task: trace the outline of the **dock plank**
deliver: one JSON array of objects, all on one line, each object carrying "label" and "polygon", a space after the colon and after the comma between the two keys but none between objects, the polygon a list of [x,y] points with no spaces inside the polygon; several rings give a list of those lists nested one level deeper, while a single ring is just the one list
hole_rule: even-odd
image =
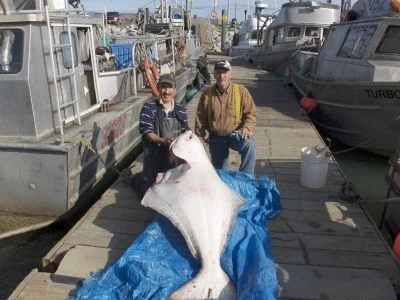
[{"label": "dock plank", "polygon": [[374,228],[370,225],[363,225],[351,226],[343,224],[331,222],[317,222],[313,220],[305,220],[297,221],[287,220],[281,217],[279,217],[269,222],[268,227],[273,232],[286,232],[309,233],[315,233],[324,234],[330,236],[334,236],[338,235],[342,236],[377,237]]},{"label": "dock plank", "polygon": [[282,248],[300,248],[316,250],[326,250],[337,251],[341,253],[346,252],[364,252],[375,255],[388,253],[386,249],[383,245],[376,243],[376,238],[369,238],[353,236],[328,236],[323,234],[301,233],[273,232],[271,235],[271,241],[272,245]]},{"label": "dock plank", "polygon": [[16,293],[14,293],[8,298],[11,300],[36,300],[40,299],[47,300],[56,300],[67,299],[73,295],[73,291],[75,290],[77,285],[82,279],[80,278],[75,278],[68,276],[60,276],[53,274],[42,272],[38,272],[35,270],[28,275],[26,279],[29,279],[29,284],[27,285],[21,290]]},{"label": "dock plank", "polygon": [[[332,268],[312,266],[306,266],[279,264],[277,267],[278,271],[277,274],[281,284],[280,299],[356,299],[371,300],[380,299],[395,300],[396,296],[391,293],[391,283],[382,273],[371,270],[345,268]],[[294,278],[290,276],[292,274],[300,274]]]},{"label": "dock plank", "polygon": [[138,236],[134,234],[127,234],[113,233],[105,231],[99,232],[97,231],[91,232],[80,229],[72,234],[68,242],[71,245],[81,245],[97,247],[116,249],[122,250],[127,248],[135,239]]},{"label": "dock plank", "polygon": [[[91,246],[86,246],[78,245],[73,248],[65,255],[63,259],[59,265],[55,274],[60,275],[70,276],[80,278],[87,278],[91,273],[95,271],[99,271],[106,267],[110,265],[122,255],[124,251],[115,249],[105,248],[99,248]],[[78,268],[77,267],[78,265],[82,265]],[[80,263],[85,262],[83,265]]]}]

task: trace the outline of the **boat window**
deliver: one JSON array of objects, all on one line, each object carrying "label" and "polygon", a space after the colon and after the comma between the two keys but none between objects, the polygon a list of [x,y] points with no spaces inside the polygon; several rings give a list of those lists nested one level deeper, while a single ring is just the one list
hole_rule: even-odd
[{"label": "boat window", "polygon": [[290,38],[296,37],[300,37],[301,33],[301,27],[299,26],[291,26],[293,27],[289,27],[287,37]]},{"label": "boat window", "polygon": [[[66,46],[61,48],[64,68],[68,69],[72,68],[72,61],[70,49],[68,46]],[[71,32],[72,47],[74,59],[74,67],[78,67],[78,58],[77,47],[76,38],[75,34]],[[60,43],[63,44],[69,44],[69,40],[68,33],[67,31],[64,31],[60,33]]]},{"label": "boat window", "polygon": [[377,52],[381,53],[396,54],[400,54],[400,26],[388,26],[388,27],[382,40],[378,48]]},{"label": "boat window", "polygon": [[274,33],[273,42],[274,44],[278,42],[281,42],[283,39],[284,35],[284,31],[285,27],[284,26],[280,26],[282,27],[276,28],[274,29]]},{"label": "boat window", "polygon": [[257,30],[253,30],[251,35],[251,39],[257,39]]},{"label": "boat window", "polygon": [[305,36],[310,37],[319,37],[319,28],[315,26],[306,26],[305,32]]},{"label": "boat window", "polygon": [[338,54],[339,57],[351,58],[356,59],[361,59],[364,55],[368,47],[377,28],[376,24],[372,26],[368,25],[364,25],[362,26],[356,26],[350,27],[345,40],[343,43],[341,48]]},{"label": "boat window", "polygon": [[23,57],[23,39],[24,37],[23,30],[19,29],[0,29],[0,74],[15,74],[21,71],[22,67]]},{"label": "boat window", "polygon": [[324,39],[327,35],[329,30],[329,28],[323,28],[323,37]]}]

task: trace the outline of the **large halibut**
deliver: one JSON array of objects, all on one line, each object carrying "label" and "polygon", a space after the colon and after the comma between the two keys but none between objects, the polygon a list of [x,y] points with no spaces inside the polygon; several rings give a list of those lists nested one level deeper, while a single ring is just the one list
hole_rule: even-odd
[{"label": "large halibut", "polygon": [[190,281],[173,293],[169,298],[174,299],[236,299],[236,289],[220,266],[220,258],[229,238],[230,232],[240,207],[243,203],[242,198],[229,188],[219,177],[211,163],[199,138],[189,130],[175,139],[171,145],[170,149],[175,156],[185,161],[185,163],[158,176],[156,184],[148,190],[143,199],[142,204],[155,210],[169,219],[181,232],[193,256],[200,259],[202,266],[198,274]]}]

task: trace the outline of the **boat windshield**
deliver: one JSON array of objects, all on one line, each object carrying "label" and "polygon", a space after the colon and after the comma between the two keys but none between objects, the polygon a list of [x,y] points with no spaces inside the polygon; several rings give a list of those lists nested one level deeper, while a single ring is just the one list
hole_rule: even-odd
[{"label": "boat windshield", "polygon": [[377,50],[377,52],[381,53],[394,54],[400,54],[400,26],[394,26],[390,25],[387,29],[383,38]]},{"label": "boat windshield", "polygon": [[345,40],[343,43],[338,55],[340,57],[356,59],[362,59],[365,53],[368,48],[373,36],[374,36],[377,26],[375,25],[362,25],[360,26],[354,26],[350,27]]},{"label": "boat windshield", "polygon": [[319,37],[319,28],[315,26],[307,26],[305,30],[305,36],[308,37]]},{"label": "boat windshield", "polygon": [[23,31],[20,29],[0,29],[0,74],[14,74],[20,72],[22,67],[23,53]]}]

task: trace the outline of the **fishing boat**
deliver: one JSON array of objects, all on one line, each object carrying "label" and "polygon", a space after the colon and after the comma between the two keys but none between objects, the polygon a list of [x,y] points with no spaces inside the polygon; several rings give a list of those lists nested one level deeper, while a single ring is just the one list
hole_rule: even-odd
[{"label": "fishing boat", "polygon": [[394,153],[399,132],[400,110],[400,91],[399,87],[400,73],[400,33],[399,2],[386,0],[381,2],[371,1],[357,1],[352,8],[346,11],[342,22],[332,25],[323,45],[318,53],[299,51],[293,58],[291,65],[291,79],[296,89],[301,94],[312,98],[316,103],[316,108],[309,113],[313,121],[327,134],[341,143],[354,147],[359,147],[378,154],[389,156]]},{"label": "fishing boat", "polygon": [[[141,137],[138,129],[140,108],[152,95],[154,88],[157,73],[175,73],[178,81],[176,101],[183,101],[186,87],[195,72],[196,61],[202,54],[199,43],[182,30],[171,29],[161,34],[144,33],[140,36],[104,45],[104,16],[87,14],[81,5],[70,5],[80,1],[0,0],[0,100],[2,104],[0,115],[0,144],[1,178],[0,215],[3,224],[28,215],[32,219],[45,217],[46,223],[51,222],[75,208],[84,194],[88,195],[98,183],[109,175],[116,175],[115,166],[133,152],[140,149]],[[104,112],[100,109],[108,100],[112,105],[110,111]]]},{"label": "fishing boat", "polygon": [[234,34],[232,42],[232,45],[229,50],[229,55],[233,57],[242,56],[246,56],[255,45],[257,45],[266,27],[272,22],[272,18],[269,16],[260,15],[263,9],[267,8],[267,4],[259,0],[255,2],[255,13],[247,18],[245,14],[245,20],[239,29],[237,33]]},{"label": "fishing boat", "polygon": [[333,23],[339,21],[340,9],[338,5],[313,1],[301,1],[291,1],[282,5],[280,10],[268,27],[264,35],[262,44],[252,48],[249,54],[249,58],[251,62],[264,68],[269,71],[275,71],[279,72],[286,67],[289,58],[299,49],[316,50],[326,36],[329,26]]}]

